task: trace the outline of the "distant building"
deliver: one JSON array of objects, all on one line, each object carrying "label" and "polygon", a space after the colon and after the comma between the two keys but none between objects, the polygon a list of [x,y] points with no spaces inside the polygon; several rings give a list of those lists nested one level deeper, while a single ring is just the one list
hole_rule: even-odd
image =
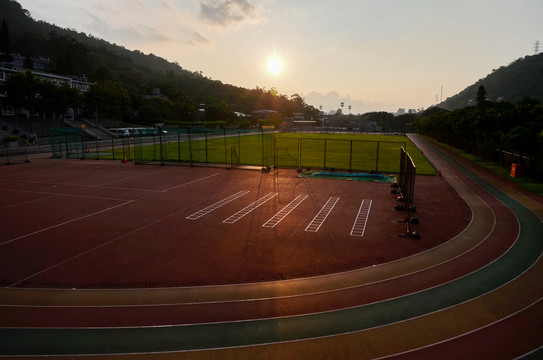
[{"label": "distant building", "polygon": [[251,112],[251,114],[261,120],[270,118],[268,117],[272,114],[277,112],[273,110],[261,109],[260,110],[256,110]]},{"label": "distant building", "polygon": [[[33,70],[28,70],[37,78],[51,82],[59,86],[66,84],[71,88],[77,89],[81,93],[88,92],[92,85],[85,76],[81,77],[69,76],[63,76],[46,72]],[[18,64],[17,60],[10,63],[3,62],[6,65],[0,66],[0,85],[2,85],[12,77],[18,74],[24,74],[26,70],[21,67],[16,67],[12,64]],[[16,115],[17,110],[1,104],[0,109],[0,115],[5,116],[12,116]],[[5,91],[0,93],[0,98],[8,96]],[[22,113],[28,113],[24,109]],[[19,59],[16,55],[14,59]]]},{"label": "distant building", "polygon": [[306,119],[305,118],[304,113],[293,113],[293,116],[294,120],[298,120],[302,121]]},{"label": "distant building", "polygon": [[[49,81],[54,83],[59,86],[66,84],[70,87],[78,90],[82,93],[89,91],[90,87],[93,84],[87,80],[86,76],[81,77],[69,76],[64,76],[38,71],[30,70],[32,74],[41,79]],[[0,67],[0,84],[2,84],[13,76],[17,74],[22,74],[27,70],[20,68]]]},{"label": "distant building", "polygon": [[31,61],[33,70],[42,71],[46,70],[47,66],[50,62],[50,58],[40,57],[35,57],[27,59],[28,58],[19,54],[11,54],[11,61],[3,61],[3,66],[10,68],[19,69],[23,69],[25,66],[25,61]]},{"label": "distant building", "polygon": [[365,120],[367,121],[363,121],[360,125],[360,130],[364,132],[374,132],[378,131],[378,129],[377,122],[372,120]]},{"label": "distant building", "polygon": [[169,98],[161,93],[161,89],[159,88],[153,88],[151,94],[149,95],[144,95],[145,100],[146,99],[157,98],[161,98],[167,100],[169,100]]}]

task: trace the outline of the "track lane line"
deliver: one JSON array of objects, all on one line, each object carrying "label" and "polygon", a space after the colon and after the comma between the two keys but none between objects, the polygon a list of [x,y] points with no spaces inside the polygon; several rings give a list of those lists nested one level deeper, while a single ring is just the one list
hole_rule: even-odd
[{"label": "track lane line", "polygon": [[75,222],[97,215],[117,208],[124,206],[133,202],[135,200],[131,200],[99,211],[67,221],[58,224],[39,230],[35,231],[31,233],[20,236],[16,238],[11,239],[1,243],[0,242],[0,246],[31,236],[53,229]]}]

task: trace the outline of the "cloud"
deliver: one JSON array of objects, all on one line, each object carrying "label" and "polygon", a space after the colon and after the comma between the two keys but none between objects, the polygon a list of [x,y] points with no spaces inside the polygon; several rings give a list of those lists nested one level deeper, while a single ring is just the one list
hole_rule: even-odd
[{"label": "cloud", "polygon": [[199,33],[198,32],[194,32],[193,31],[192,36],[187,43],[190,45],[208,44],[212,42],[210,40]]},{"label": "cloud", "polygon": [[203,1],[200,2],[200,16],[203,20],[216,25],[227,26],[233,23],[241,22],[248,18],[250,18],[254,16],[256,12],[255,7],[249,0],[213,0],[212,2],[207,4]]},{"label": "cloud", "polygon": [[163,0],[161,1],[165,8],[167,8],[169,10],[173,10],[175,9],[173,5],[167,0]]},{"label": "cloud", "polygon": [[[131,21],[111,21],[111,19],[115,17],[113,12],[106,16],[96,12],[88,11],[87,15],[93,22],[92,27],[99,33],[108,40],[115,38],[124,45],[137,44],[143,42],[170,42],[174,40],[173,35],[167,31],[167,29],[156,28],[151,25],[153,24],[148,25],[141,22]],[[110,35],[115,33],[115,36]]]},{"label": "cloud", "polygon": [[82,19],[86,19],[86,31],[112,42],[118,43],[129,48],[137,48],[145,52],[156,52],[159,47],[168,44],[175,44],[183,41],[188,42],[188,38],[195,37],[194,43],[203,44],[209,42],[202,36],[194,36],[191,29],[195,25],[190,20],[193,16],[182,9],[177,9],[170,0],[162,0],[158,3],[127,0],[116,2],[109,2],[105,0],[98,0],[78,6]]}]

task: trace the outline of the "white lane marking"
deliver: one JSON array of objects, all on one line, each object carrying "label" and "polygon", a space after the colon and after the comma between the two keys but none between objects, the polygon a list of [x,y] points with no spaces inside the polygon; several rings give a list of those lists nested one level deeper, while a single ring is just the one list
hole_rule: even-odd
[{"label": "white lane marking", "polygon": [[265,223],[261,226],[264,227],[273,228],[287,216],[300,204],[309,196],[307,195],[299,195]]},{"label": "white lane marking", "polygon": [[186,217],[186,219],[194,220],[198,219],[219,208],[229,203],[230,202],[239,198],[245,195],[250,192],[246,190],[243,190],[226,198],[217,202]]},{"label": "white lane marking", "polygon": [[315,217],[306,228],[305,231],[312,232],[317,232],[320,228],[333,209],[337,203],[340,197],[330,197],[326,204],[323,207]]},{"label": "white lane marking", "polygon": [[278,195],[279,194],[275,192],[271,192],[266,195],[258,200],[250,204],[235,214],[224,220],[223,223],[227,223],[231,224],[236,222],[242,218],[246,215],[253,211],[257,208],[273,198],[274,197]]},{"label": "white lane marking", "polygon": [[357,216],[350,234],[352,236],[358,236],[362,237],[364,234],[372,203],[372,200],[363,199]]}]

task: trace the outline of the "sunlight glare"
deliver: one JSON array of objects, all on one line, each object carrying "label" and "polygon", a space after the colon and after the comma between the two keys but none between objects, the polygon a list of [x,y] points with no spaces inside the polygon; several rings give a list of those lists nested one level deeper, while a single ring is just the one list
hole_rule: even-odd
[{"label": "sunlight glare", "polygon": [[269,60],[268,65],[268,70],[271,74],[276,75],[280,73],[282,69],[282,65],[281,61],[277,58],[273,58]]}]

